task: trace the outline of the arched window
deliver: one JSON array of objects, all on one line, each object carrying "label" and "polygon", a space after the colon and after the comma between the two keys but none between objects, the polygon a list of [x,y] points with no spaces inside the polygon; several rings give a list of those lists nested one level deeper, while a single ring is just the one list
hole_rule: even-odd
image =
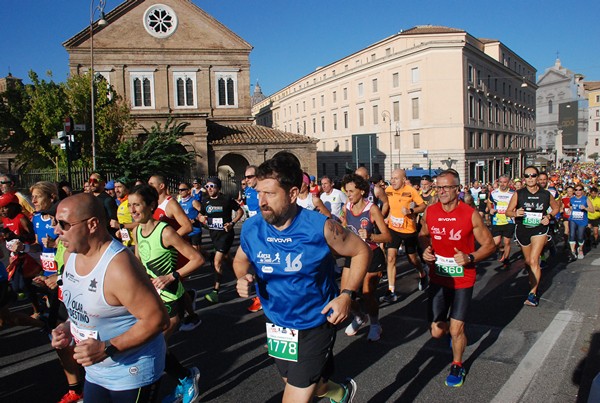
[{"label": "arched window", "polygon": [[548,113],[551,114],[553,113],[553,104],[552,100],[549,100],[548,105]]}]

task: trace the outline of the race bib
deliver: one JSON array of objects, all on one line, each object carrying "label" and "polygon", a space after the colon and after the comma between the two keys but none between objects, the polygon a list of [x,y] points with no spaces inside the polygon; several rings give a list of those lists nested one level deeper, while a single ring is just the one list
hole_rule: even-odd
[{"label": "race bib", "polygon": [[505,214],[507,210],[507,206],[502,206],[498,205],[496,209],[497,213],[500,214]]},{"label": "race bib", "polygon": [[131,238],[129,234],[129,231],[125,228],[121,228],[120,230],[121,238],[123,242],[128,242],[132,239]]},{"label": "race bib", "polygon": [[481,200],[485,200],[486,198],[486,194],[479,194],[479,199]]},{"label": "race bib", "polygon": [[209,216],[208,221],[208,225],[209,229],[220,230],[221,230],[225,227],[224,226],[223,218],[210,218]]},{"label": "race bib", "polygon": [[92,339],[97,339],[98,337],[98,331],[94,330],[81,329],[76,326],[73,322],[70,322],[70,329],[72,337],[76,344],[77,344],[81,341],[91,338]]},{"label": "race bib", "polygon": [[266,323],[266,329],[268,353],[272,357],[284,360],[296,362],[298,361],[298,330],[278,326],[271,323]]},{"label": "race bib", "polygon": [[449,258],[438,255],[436,255],[436,260],[435,264],[436,272],[439,276],[448,277],[464,277],[464,267],[457,264],[453,257]]},{"label": "race bib", "polygon": [[53,253],[42,253],[40,256],[41,261],[43,270],[46,272],[50,272],[54,273],[57,272],[58,267],[56,262],[54,258],[55,258],[55,254]]},{"label": "race bib", "polygon": [[539,212],[528,212],[526,211],[524,216],[523,219],[523,224],[526,226],[536,226],[540,225],[543,215],[543,213]]},{"label": "race bib", "polygon": [[250,217],[252,217],[256,215],[257,213],[257,211],[248,211],[249,218]]},{"label": "race bib", "polygon": [[399,228],[400,228],[403,226],[404,222],[404,217],[400,218],[396,217],[390,215],[390,219],[392,224],[392,227]]},{"label": "race bib", "polygon": [[573,211],[571,217],[576,220],[580,220],[584,218],[584,212],[579,210],[577,211]]}]

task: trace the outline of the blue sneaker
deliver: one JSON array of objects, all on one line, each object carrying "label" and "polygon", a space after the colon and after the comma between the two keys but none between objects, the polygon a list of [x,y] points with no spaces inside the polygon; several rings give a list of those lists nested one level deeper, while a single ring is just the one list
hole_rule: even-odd
[{"label": "blue sneaker", "polygon": [[178,383],[174,390],[166,396],[163,398],[162,403],[180,403],[182,400],[182,396],[183,392],[181,388],[181,384]]},{"label": "blue sneaker", "polygon": [[183,379],[180,379],[180,384],[183,398],[182,403],[192,403],[197,402],[200,396],[198,384],[200,376],[200,372],[198,368],[192,367],[190,370],[191,374],[187,377]]},{"label": "blue sneaker", "polygon": [[466,375],[466,372],[463,367],[456,364],[452,364],[450,369],[450,373],[446,379],[445,384],[451,387],[459,387],[463,385],[464,379]]}]

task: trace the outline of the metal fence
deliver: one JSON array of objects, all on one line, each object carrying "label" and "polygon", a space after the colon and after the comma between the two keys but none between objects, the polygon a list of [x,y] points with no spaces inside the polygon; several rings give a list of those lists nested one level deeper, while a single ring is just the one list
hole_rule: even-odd
[{"label": "metal fence", "polygon": [[[37,170],[24,173],[9,175],[15,180],[16,186],[23,193],[29,194],[29,190],[32,185],[39,181],[44,181],[57,182],[68,181],[68,175],[66,171],[60,170]],[[88,181],[89,177],[93,170],[89,168],[71,169],[71,186],[74,191],[78,192],[83,190],[83,184]],[[183,182],[191,184],[195,178],[203,185],[208,177],[208,175],[189,178],[185,176],[175,177],[166,177],[166,181],[167,187],[172,195],[177,195],[177,191],[179,183]],[[236,199],[241,188],[239,181],[233,178],[221,178],[222,186],[222,193]],[[118,173],[112,172],[104,172],[105,179],[108,181],[121,177]],[[138,178],[145,182],[149,178]]]}]

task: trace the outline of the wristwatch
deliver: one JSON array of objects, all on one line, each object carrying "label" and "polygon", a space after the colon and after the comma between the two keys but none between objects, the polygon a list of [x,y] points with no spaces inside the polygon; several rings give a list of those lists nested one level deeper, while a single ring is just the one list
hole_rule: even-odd
[{"label": "wristwatch", "polygon": [[104,343],[105,345],[104,352],[106,356],[111,358],[120,351],[117,348],[111,344],[110,340],[106,340]]},{"label": "wristwatch", "polygon": [[340,295],[342,294],[346,294],[350,296],[351,300],[354,301],[356,300],[357,294],[355,291],[347,289],[343,289],[340,293]]},{"label": "wristwatch", "polygon": [[175,280],[179,280],[181,275],[180,274],[178,271],[174,271],[171,273]]},{"label": "wristwatch", "polygon": [[474,263],[475,259],[474,255],[472,254],[468,254],[468,258],[470,263]]}]

